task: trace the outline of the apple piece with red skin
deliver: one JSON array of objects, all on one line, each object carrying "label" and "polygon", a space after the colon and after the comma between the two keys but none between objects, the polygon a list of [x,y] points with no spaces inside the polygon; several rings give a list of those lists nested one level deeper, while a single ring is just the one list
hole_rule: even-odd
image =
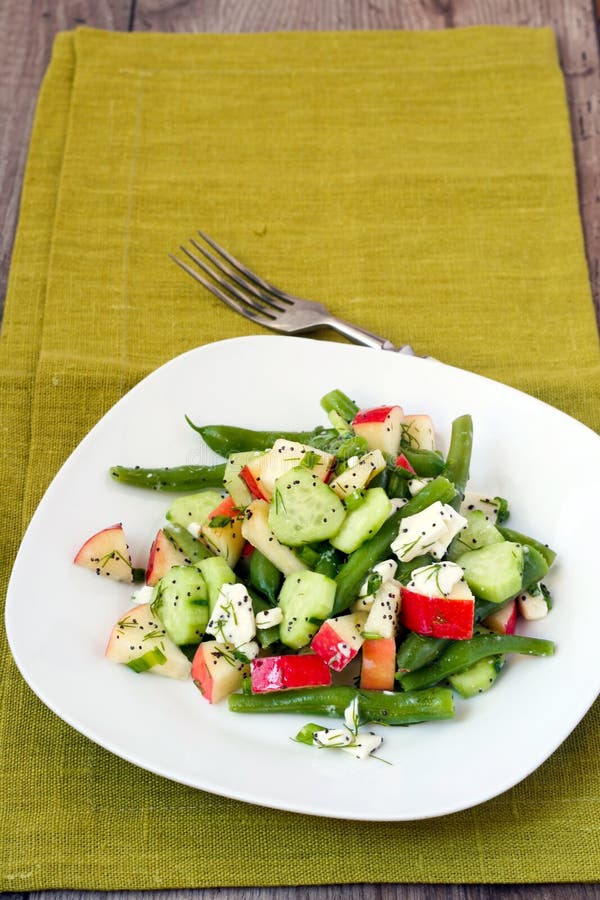
[{"label": "apple piece with red skin", "polygon": [[475,600],[473,596],[430,596],[412,591],[402,586],[402,600],[400,616],[402,624],[408,629],[422,635],[459,640],[470,639],[473,635]]},{"label": "apple piece with red skin", "polygon": [[360,688],[364,690],[393,690],[395,682],[396,662],[396,642],[394,637],[389,638],[365,639],[362,648],[362,663],[360,679]]},{"label": "apple piece with red skin", "polygon": [[322,687],[331,685],[331,671],[325,662],[318,655],[306,654],[265,657],[252,660],[251,669],[252,693],[263,693],[297,688]]},{"label": "apple piece with red skin", "polygon": [[241,470],[239,474],[241,479],[244,481],[251,495],[256,499],[268,500],[269,498],[262,490],[254,474],[246,464]]},{"label": "apple piece with red skin", "polygon": [[156,585],[161,578],[174,566],[179,566],[189,564],[190,560],[167,538],[163,530],[160,528],[153,542],[150,550],[145,580],[147,585],[152,586]]},{"label": "apple piece with red skin", "polygon": [[487,616],[483,621],[483,625],[492,631],[499,634],[514,634],[518,617],[517,608],[517,601],[514,599],[500,609]]},{"label": "apple piece with red skin", "polygon": [[77,553],[74,559],[74,563],[94,571],[98,575],[103,575],[118,581],[132,583],[132,565],[129,549],[121,522],[103,529],[92,536],[86,541]]},{"label": "apple piece with red skin", "polygon": [[[199,537],[211,552],[224,558],[231,568],[235,567],[242,553],[245,543],[241,528],[242,516],[232,497],[226,497],[208,516],[208,520],[200,529]],[[223,517],[225,521],[222,525],[214,526],[210,523],[218,517]]]},{"label": "apple piece with red skin", "polygon": [[354,433],[365,438],[369,451],[378,449],[383,453],[395,456],[398,452],[401,439],[404,416],[402,408],[398,406],[381,406],[375,408],[360,410],[355,417],[352,423]]},{"label": "apple piece with red skin", "polygon": [[342,671],[357,654],[363,645],[362,631],[368,614],[364,612],[355,612],[349,614],[328,619],[323,623],[313,638],[311,644],[311,649],[325,661],[329,667],[335,671]]},{"label": "apple piece with red skin", "polygon": [[191,672],[192,678],[206,700],[212,704],[218,703],[242,687],[243,679],[248,672],[248,665],[233,657],[233,648],[228,645],[213,641],[205,641],[198,646],[192,662]]}]

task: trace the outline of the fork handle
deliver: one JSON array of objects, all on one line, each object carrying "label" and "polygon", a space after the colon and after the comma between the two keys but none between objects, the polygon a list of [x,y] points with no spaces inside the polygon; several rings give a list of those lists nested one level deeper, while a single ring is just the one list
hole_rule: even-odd
[{"label": "fork handle", "polygon": [[404,353],[408,355],[415,355],[414,350],[408,345],[397,347],[388,340],[371,332],[346,321],[332,316],[327,319],[326,324],[338,332],[344,335],[356,343],[377,349]]}]

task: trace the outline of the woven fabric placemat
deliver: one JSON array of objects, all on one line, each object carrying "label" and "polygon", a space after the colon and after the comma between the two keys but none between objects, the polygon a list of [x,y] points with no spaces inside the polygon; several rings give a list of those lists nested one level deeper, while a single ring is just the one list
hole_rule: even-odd
[{"label": "woven fabric placemat", "polygon": [[[277,283],[301,295],[323,300],[333,312],[414,349],[528,391],[597,429],[600,425],[598,344],[582,241],[564,90],[552,34],[544,29],[476,28],[444,33],[363,32],[242,35],[122,35],[84,30],[59,36],[41,93],[29,157],[3,327],[0,364],[3,443],[2,597],[22,532],[56,470],[93,424],[139,379],[176,354],[215,339],[259,332],[251,324],[229,312],[176,270],[165,254],[201,226]],[[483,882],[597,880],[600,875],[598,704],[545,764],[516,788],[470,811],[416,823],[372,824],[319,819],[254,807],[173,784],[108,754],[66,725],[40,703],[19,676],[2,633],[0,663],[0,885],[5,892],[53,888],[126,889],[378,881]],[[31,591],[47,590],[50,615],[52,590],[35,571]]]}]

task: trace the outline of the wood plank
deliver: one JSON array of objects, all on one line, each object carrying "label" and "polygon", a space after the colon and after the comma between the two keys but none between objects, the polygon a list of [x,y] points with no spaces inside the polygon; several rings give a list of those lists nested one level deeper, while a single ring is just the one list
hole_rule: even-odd
[{"label": "wood plank", "polygon": [[43,3],[38,0],[4,0],[0,5],[0,33],[2,37],[2,51],[0,55],[0,317],[6,292],[10,256],[14,239],[23,174],[39,86],[50,57],[53,39],[58,31],[71,29],[84,24],[110,29],[125,29],[129,27],[134,0],[55,0],[51,3]]},{"label": "wood plank", "polygon": [[110,892],[50,891],[20,895],[9,895],[9,900],[90,900],[308,900],[385,900],[433,900],[437,897],[447,900],[510,900],[575,900],[600,900],[600,886],[592,884],[530,885],[501,885],[491,886],[469,885],[379,885],[360,884],[307,887],[258,888],[224,888],[200,890],[186,890],[139,892],[132,891]]}]

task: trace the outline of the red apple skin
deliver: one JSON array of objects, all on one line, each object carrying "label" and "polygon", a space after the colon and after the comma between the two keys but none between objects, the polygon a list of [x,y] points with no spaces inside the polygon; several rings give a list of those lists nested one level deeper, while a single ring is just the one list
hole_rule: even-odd
[{"label": "red apple skin", "polygon": [[404,454],[400,454],[397,458],[395,462],[396,468],[403,468],[411,473],[416,475],[415,471],[411,464]]},{"label": "red apple skin", "polygon": [[268,500],[269,499],[261,490],[251,471],[248,466],[244,466],[240,471],[239,475],[245,483],[252,496],[256,499]]},{"label": "red apple skin", "polygon": [[381,407],[372,408],[364,410],[360,410],[356,415],[352,423],[352,425],[380,422],[383,422],[394,408],[394,406],[379,406]]},{"label": "red apple skin", "polygon": [[[357,654],[362,643],[357,642],[357,646],[352,646],[346,642],[344,638],[333,628],[329,622],[325,622],[311,641],[311,649],[322,658],[325,663],[334,671],[342,671]],[[347,653],[341,654],[338,645],[341,643],[345,644],[348,649]]]},{"label": "red apple skin", "polygon": [[191,677],[200,689],[202,694],[209,703],[213,703],[213,689],[214,683],[209,670],[204,654],[204,645],[200,644],[192,662]]},{"label": "red apple skin", "polygon": [[251,677],[253,693],[261,693],[298,688],[325,686],[331,685],[331,673],[328,667],[319,656],[311,654],[304,654],[295,656],[278,656],[258,658],[251,662]]},{"label": "red apple skin", "polygon": [[516,600],[513,599],[501,609],[496,612],[489,615],[483,622],[486,627],[498,634],[514,634],[518,616]]},{"label": "red apple skin", "polygon": [[213,510],[209,513],[208,517],[209,521],[217,516],[224,516],[232,518],[235,518],[239,516],[239,510],[232,498],[228,496]]},{"label": "red apple skin", "polygon": [[431,597],[411,591],[402,587],[402,602],[400,616],[402,624],[410,630],[420,634],[443,638],[448,638],[458,640],[471,638],[473,634],[474,614],[475,603],[474,598],[466,599],[457,599],[441,597]]},{"label": "red apple skin", "polygon": [[[131,559],[123,528],[121,523],[116,523],[101,530],[87,539],[74,557],[74,563],[96,572],[97,575],[103,575],[111,577],[115,580],[125,582],[131,582],[132,578]],[[98,564],[102,557],[107,557],[116,551],[112,561],[114,565],[106,565],[101,569]]]},{"label": "red apple skin", "polygon": [[148,563],[146,571],[146,584],[153,587],[169,570],[173,565],[181,565],[185,559],[184,555],[177,550],[165,535],[161,528],[157,533],[150,550]]},{"label": "red apple skin", "polygon": [[395,638],[365,639],[362,648],[362,663],[360,681],[360,688],[366,690],[393,690],[395,681],[396,661],[396,645]]}]

